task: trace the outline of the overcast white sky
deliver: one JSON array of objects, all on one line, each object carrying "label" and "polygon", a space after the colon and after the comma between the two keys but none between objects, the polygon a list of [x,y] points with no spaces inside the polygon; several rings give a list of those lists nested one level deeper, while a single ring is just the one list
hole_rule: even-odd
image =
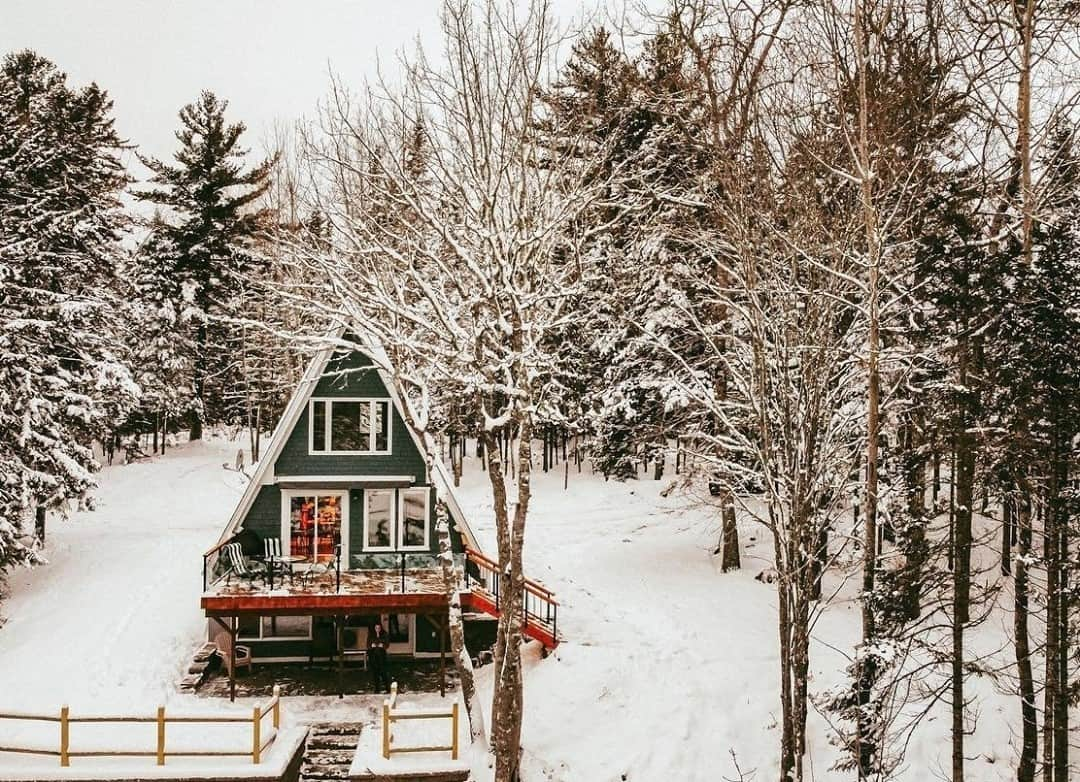
[{"label": "overcast white sky", "polygon": [[[311,115],[318,100],[326,93],[330,67],[355,88],[375,75],[379,59],[391,64],[397,52],[419,38],[431,56],[441,51],[436,0],[0,0],[0,54],[29,47],[57,63],[75,85],[95,81],[114,98],[117,130],[145,154],[171,158],[179,108],[195,99],[201,89],[210,89],[230,101],[229,118],[247,124],[246,146],[260,151],[266,132],[277,119],[289,122],[302,115]],[[589,0],[554,0],[555,13],[563,23],[579,22],[595,5]]]}]

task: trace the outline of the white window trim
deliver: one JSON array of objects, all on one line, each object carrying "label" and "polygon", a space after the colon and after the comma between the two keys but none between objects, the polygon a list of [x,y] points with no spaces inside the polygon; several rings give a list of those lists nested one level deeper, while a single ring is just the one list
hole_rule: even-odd
[{"label": "white window trim", "polygon": [[[430,551],[430,487],[410,487],[397,489],[397,528],[398,542],[402,543],[399,547],[398,551]],[[405,516],[404,511],[405,493],[411,491],[424,493],[424,541],[423,545],[409,546],[403,545],[405,538]]]},{"label": "white window trim", "polygon": [[259,615],[259,636],[241,636],[237,628],[237,641],[309,641],[313,640],[313,626],[312,617],[306,617],[308,630],[306,636],[263,636],[263,620],[270,617]]},{"label": "white window trim", "polygon": [[[365,455],[388,455],[392,454],[394,405],[390,398],[359,397],[311,397],[308,401],[308,455],[350,456]],[[330,449],[332,426],[332,406],[333,402],[356,402],[369,404],[369,442],[373,447],[376,442],[376,417],[372,403],[380,402],[387,404],[387,448],[383,450],[361,450],[351,451]],[[325,450],[314,450],[314,407],[316,403],[323,404],[327,402],[324,429],[324,442]]]},{"label": "white window trim", "polygon": [[341,523],[341,561],[344,570],[349,562],[349,491],[345,489],[281,489],[281,532],[282,552],[284,556],[291,556],[291,522],[290,511],[292,498],[313,496],[317,498],[323,496],[336,496],[340,498],[342,518]]},{"label": "white window trim", "polygon": [[[363,489],[363,533],[362,550],[366,553],[380,553],[397,551],[396,545],[397,541],[397,513],[396,490],[392,488]],[[390,536],[390,545],[385,547],[373,547],[369,545],[369,498],[376,492],[386,492],[391,494],[390,511],[394,515],[389,526]]]}]

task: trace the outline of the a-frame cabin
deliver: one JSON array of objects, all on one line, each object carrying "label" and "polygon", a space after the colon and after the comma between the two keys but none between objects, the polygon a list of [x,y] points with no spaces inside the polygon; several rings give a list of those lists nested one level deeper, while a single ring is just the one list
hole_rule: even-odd
[{"label": "a-frame cabin", "polygon": [[[437,501],[445,502],[450,518],[453,553],[465,565],[466,583],[461,586],[463,611],[497,616],[500,590],[497,566],[483,555],[455,497],[446,471],[436,456],[429,458],[422,438],[407,424],[390,380],[372,358],[382,352],[326,348],[314,357],[273,434],[247,488],[217,544],[203,556],[204,590],[201,600],[212,639],[228,632],[230,643],[250,647],[254,663],[336,658],[340,665],[365,653],[368,629],[378,620],[390,631],[390,655],[436,658],[445,655],[447,602],[439,560],[435,522]],[[550,648],[557,644],[557,605],[552,593],[531,580],[526,587],[526,634]],[[492,623],[476,623],[466,635],[482,646]]]}]

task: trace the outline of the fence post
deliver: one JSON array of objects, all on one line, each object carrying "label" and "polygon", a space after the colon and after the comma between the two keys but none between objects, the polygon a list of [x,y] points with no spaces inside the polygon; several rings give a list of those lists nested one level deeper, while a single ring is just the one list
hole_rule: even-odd
[{"label": "fence post", "polygon": [[261,710],[259,706],[255,706],[253,710],[253,735],[252,758],[253,764],[259,764],[261,760]]},{"label": "fence post", "polygon": [[457,761],[459,752],[459,707],[456,701],[452,705],[452,759]]},{"label": "fence post", "polygon": [[383,756],[386,760],[390,758],[390,711],[389,702],[384,699],[383,708],[383,734],[382,738],[383,742]]},{"label": "fence post", "polygon": [[60,716],[60,763],[62,767],[66,767],[70,766],[69,749],[69,706],[65,705],[61,707]]},{"label": "fence post", "polygon": [[165,765],[165,706],[159,706],[157,710],[157,765],[161,766]]},{"label": "fence post", "polygon": [[273,727],[277,730],[280,726],[280,685],[275,684],[273,688],[273,697],[274,701],[273,708]]}]

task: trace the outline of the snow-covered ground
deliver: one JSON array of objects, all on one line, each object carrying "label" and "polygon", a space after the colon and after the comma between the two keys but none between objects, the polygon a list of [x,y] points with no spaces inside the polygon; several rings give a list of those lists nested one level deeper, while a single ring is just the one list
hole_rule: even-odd
[{"label": "snow-covered ground", "polygon": [[[722,575],[711,557],[717,534],[715,508],[676,494],[659,496],[667,481],[604,482],[601,477],[572,469],[565,492],[561,465],[554,472],[536,475],[526,554],[528,573],[558,592],[561,647],[543,660],[532,643],[527,658],[525,727],[526,779],[581,782],[739,779],[736,762],[747,780],[776,778],[779,710],[775,591],[753,577],[769,564],[770,543],[749,523],[742,528],[743,571]],[[103,470],[96,511],[49,523],[48,565],[10,575],[10,594],[0,605],[7,622],[0,630],[0,704],[9,709],[43,711],[68,703],[74,711],[151,713],[157,705],[192,712],[230,709],[230,704],[179,694],[174,687],[206,628],[199,607],[201,553],[215,541],[243,486],[244,477],[221,467],[233,461],[236,445],[216,440],[170,450],[168,457]],[[978,682],[969,689],[980,697],[980,718],[968,743],[969,778],[989,782],[1013,778],[1015,702]],[[856,605],[839,598],[817,623],[811,658],[812,693],[838,682],[859,626]],[[948,777],[947,704],[941,704],[913,743],[903,780]],[[378,697],[287,698],[286,723],[309,718],[373,719]],[[467,460],[460,498],[483,543],[491,545],[491,494],[476,460]],[[811,713],[809,769],[817,780],[850,779],[829,769],[835,757],[823,719]],[[1001,633],[1001,622],[992,620],[971,642],[992,645]],[[490,691],[490,667],[481,670],[481,686]],[[14,761],[0,754],[0,766]]]},{"label": "snow-covered ground", "polygon": [[[741,521],[742,571],[723,574],[712,554],[718,536],[717,509],[705,500],[678,494],[659,496],[672,476],[619,483],[571,469],[567,491],[561,464],[553,472],[535,473],[525,555],[527,573],[556,591],[560,603],[558,628],[565,639],[554,655],[542,660],[532,644],[526,678],[524,744],[527,779],[563,782],[769,780],[778,777],[779,731],[779,660],[775,587],[753,578],[771,564],[771,543],[765,531],[750,520]],[[968,778],[985,782],[1014,779],[1016,700],[1000,694],[991,682],[970,681],[967,691],[977,698],[978,718],[967,742]],[[815,625],[810,668],[812,695],[839,683],[859,632],[859,606],[851,599],[859,586],[831,573],[825,592],[840,592]],[[898,778],[913,782],[949,778],[948,703],[943,702],[930,714],[910,746]],[[486,548],[492,543],[490,486],[477,461],[467,461],[460,498]],[[853,775],[830,770],[837,756],[823,718],[810,709],[806,773],[814,780],[850,780]],[[984,627],[970,633],[969,645],[995,649],[1005,641],[1002,617],[991,617]],[[482,669],[483,685],[490,692],[491,668]]]}]

